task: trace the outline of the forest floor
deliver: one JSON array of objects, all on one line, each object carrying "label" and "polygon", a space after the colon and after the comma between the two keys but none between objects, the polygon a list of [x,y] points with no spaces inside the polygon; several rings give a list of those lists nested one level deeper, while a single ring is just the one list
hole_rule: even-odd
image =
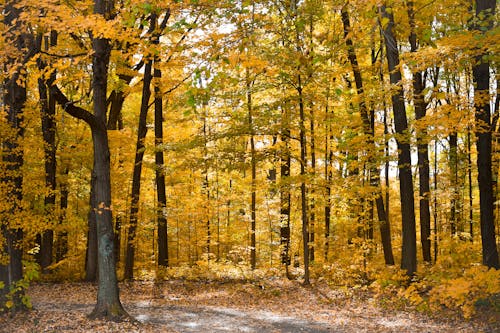
[{"label": "forest floor", "polygon": [[86,317],[92,310],[95,303],[96,286],[88,283],[71,283],[55,284],[41,283],[31,286],[28,292],[34,308],[31,312],[0,316],[0,332],[75,332],[201,332],[205,333],[220,332],[318,332],[500,332],[499,318],[487,320],[477,318],[467,321],[451,314],[431,316],[407,309],[384,306],[367,292],[340,289],[336,290],[320,283],[304,288],[299,282],[277,279],[263,282],[227,281],[195,281],[173,280],[155,284],[151,282],[124,283],[120,285],[121,300],[125,308],[136,321],[119,323],[90,320]]}]

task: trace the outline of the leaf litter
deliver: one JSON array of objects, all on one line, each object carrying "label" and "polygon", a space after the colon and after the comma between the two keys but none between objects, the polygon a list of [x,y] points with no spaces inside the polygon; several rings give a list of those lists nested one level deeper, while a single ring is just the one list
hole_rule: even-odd
[{"label": "leaf litter", "polygon": [[304,288],[299,282],[278,279],[255,282],[239,281],[204,281],[170,280],[157,283],[138,281],[120,284],[121,300],[125,308],[135,320],[116,323],[99,320],[90,320],[86,317],[92,310],[95,304],[96,286],[89,283],[35,284],[29,288],[28,293],[32,300],[33,310],[29,312],[0,315],[0,332],[71,332],[75,333],[84,332],[201,332],[205,333],[226,332],[256,332],[260,333],[289,332],[308,332],[312,333],[337,332],[500,332],[500,323],[476,319],[465,321],[458,316],[443,318],[409,310],[397,310],[381,307],[372,295],[359,291],[336,289],[320,284]]}]

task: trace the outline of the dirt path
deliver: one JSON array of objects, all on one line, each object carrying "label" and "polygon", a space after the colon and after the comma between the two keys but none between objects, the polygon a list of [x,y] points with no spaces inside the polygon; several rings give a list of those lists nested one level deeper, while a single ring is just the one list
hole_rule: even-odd
[{"label": "dirt path", "polygon": [[398,311],[383,311],[369,296],[361,298],[325,288],[303,288],[299,284],[286,281],[277,281],[265,284],[239,283],[214,283],[172,281],[158,285],[138,282],[121,286],[122,301],[126,309],[139,323],[111,323],[99,321],[90,321],[85,317],[93,309],[96,287],[90,284],[41,284],[33,286],[29,291],[34,309],[31,313],[16,315],[12,317],[0,316],[0,332],[121,332],[184,332],[188,333],[245,332],[265,333],[270,332],[308,332],[313,333],[336,332],[495,332],[499,326],[472,321],[455,320],[441,321],[412,312]]}]

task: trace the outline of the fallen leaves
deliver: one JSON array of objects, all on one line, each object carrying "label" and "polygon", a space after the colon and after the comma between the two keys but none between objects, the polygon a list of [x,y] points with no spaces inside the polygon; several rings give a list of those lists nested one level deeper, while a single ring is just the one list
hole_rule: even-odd
[{"label": "fallen leaves", "polygon": [[88,283],[40,284],[32,286],[28,291],[34,307],[34,311],[0,316],[0,332],[162,332],[212,332],[245,330],[251,332],[352,332],[478,332],[492,332],[500,326],[476,321],[467,322],[462,320],[444,321],[418,313],[383,309],[367,292],[353,292],[341,289],[332,289],[325,284],[304,287],[296,281],[266,279],[261,281],[245,282],[192,281],[176,280],[156,282],[129,282],[120,284],[122,304],[138,322],[128,321],[120,323],[90,320],[86,317],[92,310],[95,304],[96,286]]}]

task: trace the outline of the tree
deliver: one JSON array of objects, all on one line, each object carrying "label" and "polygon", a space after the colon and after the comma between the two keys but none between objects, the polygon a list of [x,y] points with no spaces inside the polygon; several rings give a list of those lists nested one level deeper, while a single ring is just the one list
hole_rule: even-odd
[{"label": "tree", "polygon": [[[428,153],[427,132],[425,128],[422,128],[417,135],[417,149],[419,177],[419,200],[420,234],[422,247],[423,261],[431,263],[430,218],[430,207],[429,203],[430,189],[430,173]],[[413,73],[412,83],[413,81],[413,98],[415,110],[415,116],[416,120],[423,119],[426,115],[426,111],[427,105],[424,94],[425,82],[425,78],[419,69]],[[407,10],[410,27],[410,32],[409,39],[411,52],[415,53],[418,49],[416,29],[414,4],[413,1],[407,1]]]},{"label": "tree", "polygon": [[[490,83],[490,75],[489,62],[486,54],[481,53],[476,57],[473,69],[473,77],[475,86],[474,93],[476,136],[478,179],[480,199],[480,218],[483,264],[489,267],[500,269],[500,264],[495,238],[494,209],[493,205],[492,158],[491,153],[492,139],[491,116],[489,91]],[[474,30],[481,31],[483,34],[492,28],[496,4],[495,0],[476,0],[476,12]]]},{"label": "tree", "polygon": [[[93,170],[94,194],[90,210],[95,212],[98,262],[97,268],[98,274],[98,289],[96,306],[90,315],[91,318],[102,318],[114,320],[120,320],[128,316],[121,304],[119,297],[119,292],[115,266],[114,239],[114,233],[112,221],[110,169],[110,159],[109,146],[106,123],[106,113],[107,109],[106,100],[108,72],[109,59],[111,50],[109,39],[97,35],[92,38],[92,70],[93,76],[92,80],[93,96],[93,114],[77,106],[65,96],[57,86],[53,85],[51,89],[58,103],[71,115],[86,122],[91,128],[94,154]],[[110,19],[114,8],[114,2],[105,0],[94,0],[94,13],[104,21]]]},{"label": "tree", "polygon": [[[140,108],[139,120],[137,134],[135,159],[133,167],[131,198],[128,233],[126,251],[124,279],[133,279],[133,274],[135,250],[135,238],[138,221],[139,203],[141,184],[142,163],[145,152],[145,140],[147,132],[147,115],[149,108],[149,102],[151,95],[152,69],[153,59],[151,58],[146,60],[144,72],[142,96]],[[152,12],[150,19],[150,25],[148,33],[151,34],[156,28],[157,15]]]},{"label": "tree", "polygon": [[[157,208],[158,250],[158,257],[157,261],[159,266],[168,267],[169,265],[168,238],[168,232],[166,214],[166,208],[167,202],[165,184],[165,177],[163,169],[164,165],[164,153],[161,147],[163,143],[163,99],[159,81],[163,75],[160,66],[160,57],[155,56],[153,74],[155,80],[154,83],[154,121],[155,143],[155,161],[156,165],[155,174],[155,178],[157,193],[157,200],[158,204]],[[159,43],[159,36],[155,36],[153,43]],[[170,10],[165,15],[170,16]],[[168,20],[164,20],[165,24]]]},{"label": "tree", "polygon": [[[41,117],[44,146],[45,172],[45,181],[48,192],[45,196],[44,202],[46,217],[49,221],[55,218],[56,190],[56,124],[55,120],[56,106],[54,98],[49,94],[49,90],[44,79],[41,76],[38,80],[38,87],[41,105]],[[40,265],[45,273],[48,266],[50,266],[53,258],[54,232],[51,227],[47,230],[43,231],[40,237]],[[57,32],[52,31],[49,36],[45,37],[45,50],[49,50],[49,43],[52,48],[57,43]],[[38,59],[38,66],[40,70],[44,70],[46,66],[41,59]],[[50,80],[54,82],[55,78],[56,72],[52,71]]]},{"label": "tree", "polygon": [[412,276],[416,271],[417,267],[416,254],[416,233],[414,203],[414,195],[411,165],[411,157],[410,144],[408,136],[408,125],[403,90],[401,86],[402,78],[401,71],[399,67],[399,53],[394,32],[394,16],[391,7],[388,11],[385,4],[380,7],[381,17],[381,21],[386,49],[386,55],[390,77],[390,81],[395,90],[391,95],[394,117],[398,155],[399,182],[402,217],[402,249],[401,268],[405,270],[408,276]]},{"label": "tree", "polygon": [[385,210],[380,183],[380,169],[377,165],[376,159],[374,155],[376,152],[376,148],[374,140],[374,129],[365,100],[362,77],[352,39],[350,36],[350,22],[347,4],[342,7],[341,14],[344,30],[345,43],[348,49],[348,56],[354,76],[357,93],[360,98],[359,107],[363,124],[363,128],[364,134],[367,138],[368,152],[369,156],[368,160],[370,171],[369,170],[370,184],[374,189],[374,195],[378,214],[379,226],[384,254],[385,262],[388,265],[393,265],[394,261],[391,242],[390,225]]},{"label": "tree", "polygon": [[[17,1],[7,1],[3,7],[4,17],[3,23],[7,28],[3,34],[5,45],[9,45],[3,66],[6,74],[2,83],[3,97],[3,103],[6,115],[8,133],[2,137],[2,160],[4,169],[0,181],[5,201],[9,203],[1,212],[0,220],[2,239],[0,270],[0,308],[21,309],[25,307],[22,301],[23,288],[16,285],[23,277],[22,252],[23,233],[22,226],[19,220],[22,208],[23,192],[23,179],[22,168],[24,159],[22,141],[24,135],[23,120],[23,110],[27,101],[26,76],[26,64],[36,52],[35,41],[32,35],[27,32],[25,22],[20,18],[22,9]],[[13,290],[12,300],[7,304],[7,295]]]}]

